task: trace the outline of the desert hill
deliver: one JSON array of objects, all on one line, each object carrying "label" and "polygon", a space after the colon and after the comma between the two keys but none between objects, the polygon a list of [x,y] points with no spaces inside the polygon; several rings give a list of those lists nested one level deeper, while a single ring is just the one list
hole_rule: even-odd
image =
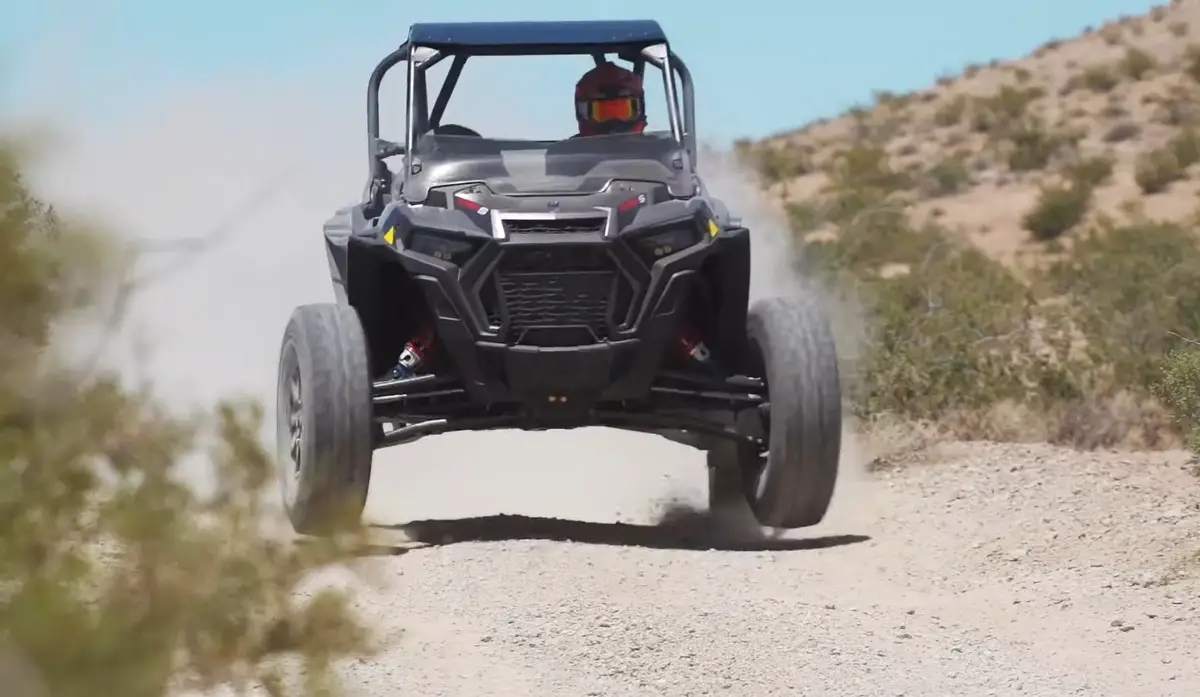
[{"label": "desert hill", "polygon": [[855,409],[865,420],[885,416],[936,424],[958,438],[1049,441],[1083,447],[1168,447],[1185,437],[1200,446],[1200,395],[1200,243],[1200,0],[1177,0],[1140,16],[1113,20],[1074,39],[1050,41],[1026,57],[967,68],[912,94],[876,93],[871,105],[757,142],[741,141],[737,151],[760,172],[769,195],[786,209],[793,232],[805,241],[805,256],[861,302],[868,334],[855,370]]},{"label": "desert hill", "polygon": [[[1064,239],[1106,215],[1123,222],[1139,217],[1184,222],[1195,216],[1200,188],[1200,140],[1195,129],[1200,123],[1200,0],[1177,0],[1144,16],[1117,19],[1068,41],[1052,40],[1027,57],[968,67],[959,77],[944,77],[925,90],[908,94],[876,93],[873,104],[742,148],[754,156],[775,195],[790,206],[795,224],[806,234],[834,232],[824,211],[838,179],[855,174],[846,170],[880,167],[888,172],[883,183],[917,222],[932,218],[967,238],[993,258],[1014,265],[1046,249],[1045,240]],[[1048,186],[1051,200],[1037,221],[1028,219]]]}]

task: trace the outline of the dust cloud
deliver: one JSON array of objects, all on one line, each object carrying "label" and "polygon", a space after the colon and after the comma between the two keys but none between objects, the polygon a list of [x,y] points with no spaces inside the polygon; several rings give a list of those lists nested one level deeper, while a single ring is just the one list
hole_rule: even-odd
[{"label": "dust cloud", "polygon": [[[242,395],[261,400],[265,408],[264,441],[273,422],[276,358],[283,329],[295,305],[333,299],[320,225],[337,208],[357,200],[366,172],[361,95],[357,83],[337,89],[275,89],[266,95],[253,84],[230,81],[165,95],[133,117],[104,127],[65,123],[58,126],[69,137],[38,164],[33,183],[61,207],[121,233],[148,249],[141,270],[162,272],[136,298],[111,357],[126,374],[151,385],[179,407],[203,406],[223,397]],[[704,502],[703,453],[653,436],[601,429],[583,429],[571,432],[451,434],[378,453],[366,517],[379,523],[511,513],[582,520],[643,522],[655,517],[654,502]],[[710,185],[754,229],[754,296],[797,291],[795,270],[785,265],[786,225],[780,216],[756,197],[752,180],[726,157],[710,158],[704,169]]]},{"label": "dust cloud", "polygon": [[[768,297],[785,297],[806,294],[817,297],[826,309],[836,337],[844,392],[848,392],[854,385],[855,366],[865,337],[866,317],[850,289],[819,283],[810,272],[801,247],[792,233],[784,209],[766,195],[755,172],[738,161],[734,153],[728,149],[710,146],[701,153],[699,167],[710,193],[726,202],[733,216],[749,229],[752,241],[751,282],[751,302]],[[809,534],[858,522],[871,515],[870,494],[866,471],[867,448],[863,433],[848,417],[843,432],[838,485],[830,511],[822,525],[804,532]]]}]

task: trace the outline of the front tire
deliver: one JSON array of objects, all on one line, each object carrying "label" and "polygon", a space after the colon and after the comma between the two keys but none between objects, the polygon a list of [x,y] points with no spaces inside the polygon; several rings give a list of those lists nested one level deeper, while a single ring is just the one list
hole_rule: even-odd
[{"label": "front tire", "polygon": [[366,502],[373,457],[371,385],[366,339],[360,319],[353,307],[337,304],[311,304],[298,307],[291,316],[281,345],[277,399],[277,438],[280,485],[284,507],[295,532],[323,537],[358,525]]},{"label": "front tire", "polygon": [[814,297],[802,296],[798,298],[774,298],[760,301],[750,308],[747,331],[752,353],[756,354],[767,385],[770,403],[761,416],[750,411],[739,415],[739,430],[745,431],[750,420],[758,423],[766,445],[765,452],[747,444],[723,443],[709,453],[710,481],[710,506],[725,504],[739,498],[747,503],[762,526],[791,529],[813,526],[822,521],[832,500],[838,472],[842,432],[842,414],[840,376],[832,331],[823,310]]}]

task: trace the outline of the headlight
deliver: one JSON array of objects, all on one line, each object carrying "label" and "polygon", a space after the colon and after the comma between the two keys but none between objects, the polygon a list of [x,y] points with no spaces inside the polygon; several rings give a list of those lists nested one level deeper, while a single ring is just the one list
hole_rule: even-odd
[{"label": "headlight", "polygon": [[416,253],[436,258],[456,265],[461,266],[473,256],[479,246],[476,242],[458,235],[427,230],[414,230],[409,240],[408,248]]},{"label": "headlight", "polygon": [[666,228],[637,234],[631,237],[629,241],[638,255],[649,265],[653,265],[657,260],[670,255],[694,245],[700,240],[700,234],[692,223],[683,223]]}]

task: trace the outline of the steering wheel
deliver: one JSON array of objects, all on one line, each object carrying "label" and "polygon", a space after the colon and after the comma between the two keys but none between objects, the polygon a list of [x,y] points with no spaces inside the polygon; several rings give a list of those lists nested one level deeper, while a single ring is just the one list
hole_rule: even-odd
[{"label": "steering wheel", "polygon": [[433,135],[463,136],[474,137],[482,137],[479,133],[462,125],[454,124],[442,124],[430,130]]}]

